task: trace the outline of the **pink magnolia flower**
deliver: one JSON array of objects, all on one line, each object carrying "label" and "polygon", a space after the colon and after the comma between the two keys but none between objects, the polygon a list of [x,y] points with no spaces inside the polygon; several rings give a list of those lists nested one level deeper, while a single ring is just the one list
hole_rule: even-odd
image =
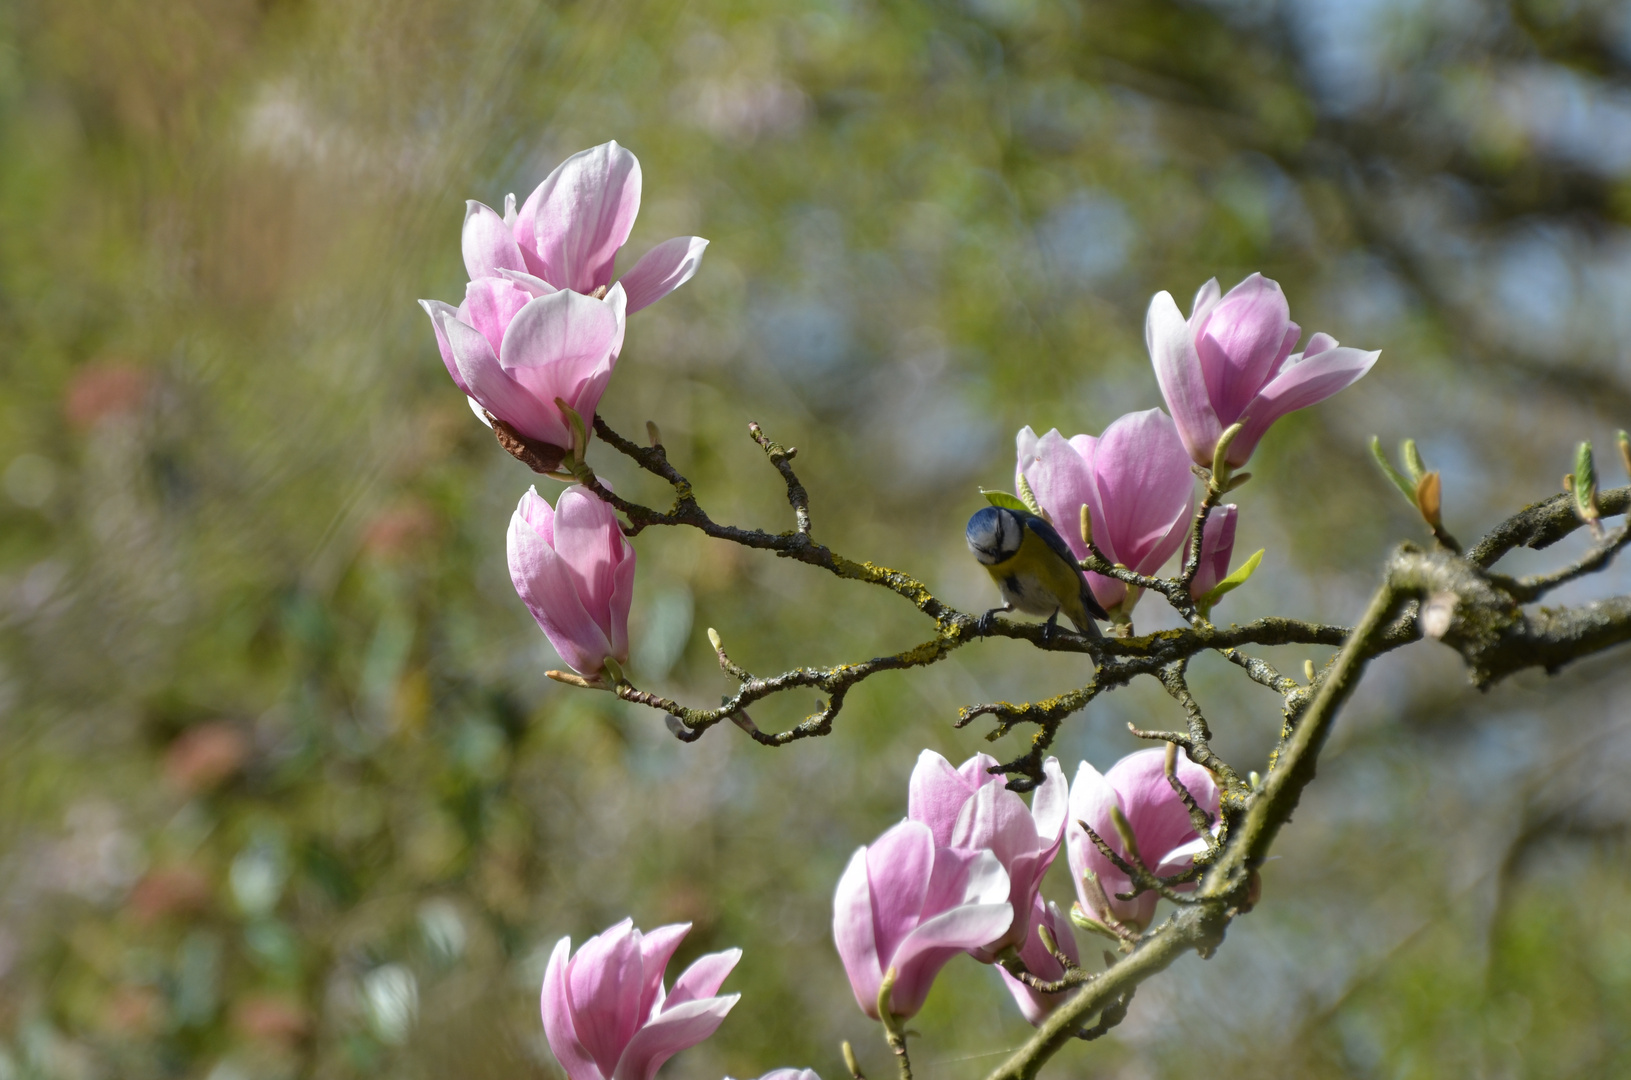
[{"label": "pink magnolia flower", "polygon": [[[758,1078],[758,1080],[821,1080],[818,1074],[812,1069],[779,1068],[771,1071]],[[724,1080],[730,1080],[729,1076]]]},{"label": "pink magnolia flower", "polygon": [[[1190,591],[1192,596],[1199,598],[1212,589],[1228,575],[1234,545],[1237,520],[1237,505],[1226,504],[1213,510],[1208,516],[1203,533],[1200,558],[1196,575],[1191,584]],[[1186,538],[1183,559],[1186,564],[1191,552],[1191,541]]]},{"label": "pink magnolia flower", "polygon": [[625,325],[625,296],[620,286],[614,286],[603,300],[568,291],[542,292],[527,282],[487,276],[468,283],[466,300],[458,309],[437,301],[420,301],[432,320],[448,373],[470,400],[479,418],[484,409],[530,439],[562,449],[571,445],[571,430],[555,399],[562,399],[590,424],[622,348]]},{"label": "pink magnolia flower", "polygon": [[1279,284],[1254,272],[1223,296],[1215,278],[1198,290],[1188,321],[1183,318],[1172,296],[1163,290],[1153,298],[1147,315],[1146,342],[1161,390],[1192,460],[1210,468],[1218,438],[1226,427],[1241,421],[1245,425],[1230,446],[1226,461],[1233,467],[1243,466],[1270,425],[1285,414],[1318,403],[1352,384],[1370,370],[1380,352],[1341,347],[1328,334],[1315,333],[1302,353],[1292,354],[1302,331],[1289,318],[1289,307]]},{"label": "pink magnolia flower", "polygon": [[[503,216],[478,201],[468,202],[461,245],[469,277],[530,278],[532,287],[592,294],[613,284],[615,258],[628,237],[639,210],[642,180],[637,156],[612,141],[574,154],[552,171],[516,212],[513,195],[508,198]],[[694,236],[673,238],[649,250],[621,279],[630,315],[665,296],[695,275],[708,241]]]},{"label": "pink magnolia flower", "polygon": [[887,831],[871,845],[858,849],[839,881],[834,899],[834,939],[858,1004],[868,1016],[879,1020],[878,997],[886,972],[897,972],[888,1005],[893,1016],[904,1018],[918,1013],[939,970],[956,955],[995,941],[1006,932],[1012,920],[1008,876],[993,853],[936,846],[930,827],[907,819]]},{"label": "pink magnolia flower", "polygon": [[[1060,950],[1074,962],[1079,963],[1080,955],[1069,920],[1056,905],[1037,897],[1030,921],[1032,928],[1018,954],[1028,971],[1042,980],[1053,981],[1062,977],[1065,969],[1041,941],[1038,928],[1046,926]],[[1069,990],[1053,994],[1040,993],[999,966],[1005,984],[1028,1022],[1037,1026],[1056,1007],[1072,995]]]},{"label": "pink magnolia flower", "polygon": [[1030,807],[988,770],[998,764],[990,755],[978,754],[956,769],[939,753],[924,749],[910,778],[908,819],[929,826],[936,846],[992,852],[1008,876],[1013,920],[1004,935],[971,951],[977,959],[990,964],[1001,950],[1025,940],[1042,879],[1061,848],[1067,811],[1068,786],[1056,758],[1049,757],[1044,764],[1045,781],[1035,789]]},{"label": "pink magnolia flower", "polygon": [[[1066,850],[1082,908],[1088,916],[1104,922],[1107,914],[1136,929],[1148,925],[1159,899],[1154,892],[1144,892],[1131,901],[1118,900],[1116,894],[1131,892],[1131,880],[1097,848],[1079,823],[1086,822],[1124,861],[1129,854],[1112,821],[1111,808],[1118,807],[1130,826],[1144,865],[1160,877],[1185,871],[1205,843],[1197,836],[1188,811],[1164,775],[1165,749],[1154,748],[1127,755],[1103,775],[1084,760],[1070,789]],[[1210,773],[1179,753],[1176,766],[1176,775],[1199,805],[1216,819],[1220,796]],[[1104,911],[1092,891],[1084,886],[1083,875],[1090,870],[1096,876],[1110,910]]]},{"label": "pink magnolia flower", "polygon": [[508,561],[513,585],[562,659],[577,672],[591,677],[601,672],[608,656],[622,663],[628,660],[627,627],[635,568],[635,552],[620,528],[614,510],[578,484],[565,488],[553,509],[531,488],[522,497],[512,517],[507,538]]},{"label": "pink magnolia flower", "polygon": [[[1081,505],[1090,507],[1095,545],[1111,560],[1142,574],[1155,574],[1181,546],[1194,510],[1194,479],[1188,458],[1172,420],[1158,409],[1122,415],[1097,438],[1080,434],[1067,441],[1055,428],[1039,439],[1029,426],[1019,431],[1017,476],[1023,478],[1079,560],[1088,554],[1079,527]],[[1119,604],[1125,616],[1139,597],[1119,581],[1089,572],[1086,577],[1097,600],[1113,614]]]},{"label": "pink magnolia flower", "polygon": [[713,996],[740,958],[739,948],[700,957],[679,976],[671,990],[664,992],[663,977],[666,966],[691,924],[666,925],[644,935],[627,918],[584,943],[570,960],[570,938],[562,937],[555,947],[547,965],[541,1000],[543,1022],[549,1046],[570,1080],[651,1080],[662,1064],[675,1053],[701,1042],[716,1030],[740,995]]}]

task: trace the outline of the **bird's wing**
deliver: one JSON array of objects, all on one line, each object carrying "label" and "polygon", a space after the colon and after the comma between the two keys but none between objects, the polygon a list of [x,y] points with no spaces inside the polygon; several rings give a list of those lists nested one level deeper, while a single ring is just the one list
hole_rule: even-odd
[{"label": "bird's wing", "polygon": [[1027,514],[1022,516],[1026,527],[1034,532],[1057,554],[1075,569],[1082,582],[1082,601],[1086,609],[1098,619],[1108,619],[1108,615],[1093,595],[1080,568],[1077,558],[1057,531],[1045,520],[1034,515]]}]

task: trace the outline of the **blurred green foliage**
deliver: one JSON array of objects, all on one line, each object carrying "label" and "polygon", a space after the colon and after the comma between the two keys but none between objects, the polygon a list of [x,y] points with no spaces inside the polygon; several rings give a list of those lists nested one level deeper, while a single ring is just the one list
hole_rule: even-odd
[{"label": "blurred green foliage", "polygon": [[[1262,571],[1213,617],[1351,618],[1386,545],[1418,528],[1366,459],[1364,439],[1414,436],[1444,479],[1447,523],[1465,536],[1553,490],[1579,437],[1605,445],[1630,416],[1631,16],[1611,3],[1283,0],[801,0],[792,4],[397,0],[21,0],[0,8],[0,1064],[0,1077],[554,1076],[534,1006],[548,947],[617,921],[695,923],[678,960],[740,944],[739,1005],[717,1036],[667,1066],[673,1077],[753,1076],[785,1064],[842,1076],[841,1038],[885,1071],[883,1044],[853,1005],[828,937],[830,891],[849,852],[904,813],[906,773],[924,745],[960,760],[986,744],[949,723],[967,701],[1046,696],[1086,679],[1076,664],[992,641],[918,676],[883,676],[854,693],[833,737],[769,752],[724,729],[681,747],[653,713],[542,679],[557,662],[508,584],[501,539],[512,503],[534,478],[496,448],[446,379],[416,297],[458,298],[461,199],[524,195],[567,153],[614,137],[641,156],[646,198],[630,251],[691,231],[713,240],[698,278],[635,319],[602,414],[631,435],[649,417],[717,519],[785,527],[780,483],[745,433],[749,419],[798,447],[819,537],[846,554],[902,567],[970,611],[990,602],[960,537],[979,487],[1005,484],[1018,426],[1095,432],[1123,412],[1160,403],[1140,339],[1148,296],[1260,270],[1284,283],[1300,324],[1385,353],[1373,375],[1337,400],[1276,427],[1242,492],[1241,550],[1269,549]],[[1469,696],[1457,667],[1426,645],[1379,665],[1266,879],[1265,901],[1209,965],[1190,958],[1142,992],[1114,1037],[1070,1050],[1055,1069],[1149,1076],[1616,1076],[1631,1070],[1625,765],[1631,752],[1622,658]],[[736,659],[758,673],[897,650],[927,633],[908,605],[742,550],[649,531],[640,537],[633,672],[643,684],[704,704],[725,688],[702,629],[717,626]],[[990,970],[950,967],[917,1024],[920,1077],[977,1077],[1027,1032]],[[1196,672],[1223,754],[1254,767],[1280,724],[1272,700],[1219,663]],[[1059,753],[1105,764],[1133,746],[1124,723],[1173,708],[1147,685],[1119,693],[1066,724]],[[595,465],[634,496],[664,495],[597,447]],[[763,727],[793,723],[812,701],[755,710]]]}]

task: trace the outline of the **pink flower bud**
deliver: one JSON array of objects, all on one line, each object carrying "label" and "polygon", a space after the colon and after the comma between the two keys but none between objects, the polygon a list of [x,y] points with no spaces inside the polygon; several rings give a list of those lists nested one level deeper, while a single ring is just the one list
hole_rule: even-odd
[{"label": "pink flower bud", "polygon": [[702,956],[682,973],[666,994],[662,980],[667,964],[691,924],[666,925],[644,935],[626,919],[584,943],[570,959],[570,938],[561,938],[548,961],[541,997],[542,1016],[547,1041],[569,1080],[650,1080],[669,1057],[711,1036],[740,995],[714,996],[741,956],[739,948]]},{"label": "pink flower bud", "polygon": [[[1137,929],[1149,924],[1159,897],[1148,891],[1129,901],[1117,899],[1117,894],[1131,892],[1131,879],[1098,849],[1079,823],[1084,822],[1125,861],[1130,853],[1118,833],[1112,817],[1112,807],[1118,808],[1129,825],[1143,865],[1158,876],[1174,875],[1188,869],[1201,842],[1187,810],[1165,776],[1165,750],[1153,747],[1124,757],[1104,775],[1083,760],[1070,790],[1066,850],[1082,908],[1091,916],[1104,922],[1106,914]],[[1179,752],[1175,773],[1199,806],[1216,818],[1220,796],[1211,775]],[[1082,886],[1084,871],[1096,874],[1110,911],[1103,912],[1093,891]]]},{"label": "pink flower bud", "polygon": [[1278,283],[1254,273],[1222,297],[1215,278],[1197,292],[1191,316],[1186,322],[1169,292],[1159,292],[1152,300],[1146,320],[1146,341],[1160,386],[1189,455],[1196,463],[1210,468],[1221,431],[1239,421],[1245,426],[1229,447],[1227,462],[1232,468],[1244,465],[1271,423],[1288,413],[1318,403],[1355,382],[1371,368],[1380,353],[1340,347],[1331,336],[1316,332],[1302,353],[1293,354],[1301,329],[1289,319],[1289,307]]},{"label": "pink flower bud", "polygon": [[1013,917],[1008,876],[993,853],[936,846],[930,827],[908,819],[891,828],[870,846],[858,849],[838,883],[834,904],[834,939],[858,1004],[867,1015],[878,1020],[878,998],[886,973],[896,972],[887,1008],[896,1017],[910,1017],[920,1010],[938,971],[957,955],[995,941],[1007,931]]},{"label": "pink flower bud", "polygon": [[908,819],[928,825],[937,846],[991,852],[1008,875],[1013,919],[1006,933],[970,952],[978,959],[989,964],[1002,949],[1025,940],[1042,879],[1061,847],[1067,810],[1068,786],[1056,759],[1049,757],[1044,764],[1045,779],[1033,794],[1031,808],[988,770],[998,764],[990,755],[978,754],[954,770],[944,756],[924,749],[910,778]]},{"label": "pink flower bud", "polygon": [[[1197,573],[1191,584],[1190,591],[1193,597],[1200,598],[1228,576],[1234,545],[1237,517],[1237,505],[1227,504],[1213,510],[1208,516],[1204,530]],[[1191,542],[1186,538],[1183,559],[1187,563],[1191,549]]]},{"label": "pink flower bud", "polygon": [[[1079,963],[1080,955],[1069,920],[1056,905],[1038,897],[1030,919],[1031,929],[1018,953],[1028,972],[1042,980],[1053,981],[1063,976],[1065,969],[1043,943],[1038,931],[1043,927],[1047,928],[1059,949],[1074,962]],[[1037,1026],[1056,1007],[1072,995],[1070,990],[1054,994],[1041,993],[999,967],[1005,984],[1028,1022]]]},{"label": "pink flower bud", "polygon": [[[1018,476],[1023,478],[1079,560],[1088,553],[1079,528],[1081,506],[1090,507],[1094,543],[1107,558],[1142,574],[1155,574],[1181,546],[1194,508],[1194,479],[1185,449],[1172,420],[1158,409],[1128,414],[1113,422],[1098,439],[1082,434],[1067,440],[1055,429],[1040,438],[1027,426],[1017,436]],[[1125,615],[1137,600],[1120,581],[1089,572],[1087,578],[1097,600],[1108,610],[1120,605]]]},{"label": "pink flower bud", "polygon": [[553,509],[531,488],[523,495],[512,517],[507,539],[508,561],[513,585],[562,659],[581,675],[593,676],[601,672],[608,657],[625,664],[628,658],[627,627],[635,568],[635,552],[620,528],[614,510],[581,486],[573,485],[564,490]]}]

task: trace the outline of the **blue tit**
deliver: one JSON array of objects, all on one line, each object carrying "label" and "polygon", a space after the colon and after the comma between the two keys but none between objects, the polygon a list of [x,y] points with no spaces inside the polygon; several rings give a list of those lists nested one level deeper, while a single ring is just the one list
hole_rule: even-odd
[{"label": "blue tit", "polygon": [[966,540],[969,548],[995,581],[1005,605],[987,612],[980,621],[980,632],[988,631],[991,619],[999,612],[1018,610],[1028,614],[1049,616],[1044,639],[1051,637],[1059,614],[1067,616],[1082,635],[1094,638],[1102,636],[1093,619],[1108,619],[1107,614],[1097,602],[1072,551],[1052,526],[1039,516],[990,505],[976,512],[967,523]]}]

